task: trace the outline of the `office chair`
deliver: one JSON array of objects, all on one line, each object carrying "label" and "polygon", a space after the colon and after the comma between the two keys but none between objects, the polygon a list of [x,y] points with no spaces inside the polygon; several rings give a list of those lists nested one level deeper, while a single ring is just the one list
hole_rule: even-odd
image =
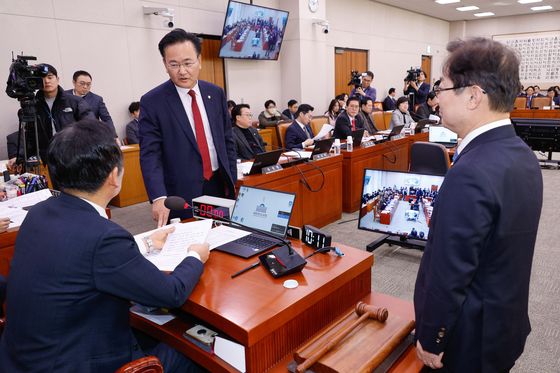
[{"label": "office chair", "polygon": [[410,172],[415,172],[436,175],[445,175],[450,166],[449,155],[447,149],[443,145],[429,142],[414,142],[411,147],[411,155]]},{"label": "office chair", "polygon": [[517,96],[514,102],[514,109],[525,109],[527,105],[527,97],[521,96],[518,97]]},{"label": "office chair", "polygon": [[550,97],[534,97],[531,102],[531,107],[532,109],[536,108],[539,109],[543,109],[544,106],[551,106],[552,100]]},{"label": "office chair", "polygon": [[291,122],[281,122],[276,126],[278,139],[280,147],[285,148],[286,144],[285,139],[285,134],[287,130],[287,128],[293,123]]},{"label": "office chair", "polygon": [[164,373],[163,367],[159,359],[155,356],[147,356],[142,358],[132,361],[126,364],[116,371],[115,373]]}]

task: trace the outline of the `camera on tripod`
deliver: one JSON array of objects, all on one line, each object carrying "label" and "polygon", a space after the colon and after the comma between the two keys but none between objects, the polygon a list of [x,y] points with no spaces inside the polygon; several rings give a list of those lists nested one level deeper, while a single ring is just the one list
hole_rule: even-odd
[{"label": "camera on tripod", "polygon": [[351,79],[348,84],[348,86],[353,85],[354,85],[355,89],[359,88],[361,86],[362,78],[368,74],[364,73],[359,73],[358,71],[354,70],[352,70],[351,73]]},{"label": "camera on tripod", "polygon": [[[35,96],[36,91],[43,88],[43,77],[47,76],[48,72],[48,67],[44,65],[29,65],[27,61],[34,61],[38,59],[33,56],[18,55],[15,60],[12,53],[12,63],[9,70],[9,74],[7,82],[6,92],[9,97],[17,99],[20,103],[20,122],[18,134],[17,157],[16,163],[24,163],[26,169],[37,167],[40,163],[38,134],[37,130],[37,117],[36,106],[37,102]],[[20,149],[23,149],[23,162],[20,157]]]},{"label": "camera on tripod", "polygon": [[422,71],[420,68],[412,68],[411,66],[411,69],[407,70],[407,75],[404,80],[406,82],[417,81],[419,76]]}]

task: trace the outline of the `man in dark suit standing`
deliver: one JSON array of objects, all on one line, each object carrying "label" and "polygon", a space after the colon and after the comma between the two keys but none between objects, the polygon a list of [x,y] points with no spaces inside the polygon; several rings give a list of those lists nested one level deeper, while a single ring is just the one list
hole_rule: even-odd
[{"label": "man in dark suit standing", "polygon": [[346,111],[340,114],[337,118],[335,125],[333,137],[341,139],[347,139],[347,137],[352,135],[352,131],[358,129],[365,128],[361,118],[358,115],[360,108],[360,98],[356,96],[351,96],[347,101]]},{"label": "man in dark suit standing", "polygon": [[265,152],[265,144],[257,129],[252,126],[252,120],[253,116],[249,104],[238,104],[232,109],[231,114],[234,121],[234,124],[232,128],[233,136],[235,141],[237,157],[238,159],[247,160],[254,159],[256,154]]},{"label": "man in dark suit standing", "polygon": [[[158,45],[165,67],[170,79],[147,93],[141,98],[139,127],[140,145],[140,162],[147,192],[152,205],[153,217],[159,227],[167,223],[170,213],[164,205],[165,196],[178,195],[190,202],[194,198],[203,195],[234,198],[234,184],[237,176],[236,163],[236,153],[225,95],[222,89],[212,84],[198,79],[201,68],[201,43],[197,36],[180,29],[175,29],[163,37]],[[172,217],[186,218],[192,216],[190,210],[181,213],[173,212]]]},{"label": "man in dark suit standing", "polygon": [[[123,365],[144,355],[133,334],[129,324],[130,301],[154,307],[177,308],[184,303],[198,282],[209,254],[208,244],[196,244],[184,249],[188,256],[169,275],[160,271],[142,255],[131,234],[107,218],[105,209],[110,200],[119,193],[123,177],[122,154],[110,128],[95,126],[96,119],[88,119],[76,123],[55,135],[48,149],[48,168],[53,185],[63,193],[58,197],[52,197],[34,206],[29,212],[18,233],[7,289],[7,323],[0,342],[0,371],[10,373],[47,371],[56,372],[113,372]],[[199,371],[197,367],[184,356],[167,346],[160,344],[148,353],[158,356],[167,372],[188,372]],[[161,249],[173,227],[153,233],[145,238],[145,251]]]},{"label": "man in dark suit standing", "polygon": [[519,61],[514,52],[502,44],[485,38],[475,38],[467,41],[452,41],[448,46],[449,55],[444,65],[442,82],[434,90],[438,95],[443,124],[463,139],[457,150],[455,163],[446,176],[434,206],[429,237],[419,269],[414,296],[416,323],[417,355],[429,368],[452,372],[508,372],[523,351],[526,339],[531,329],[528,314],[529,279],[543,196],[542,174],[535,155],[515,133],[509,118],[519,86]]},{"label": "man in dark suit standing", "polygon": [[102,97],[92,92],[91,93],[92,77],[87,71],[79,70],[74,73],[72,80],[74,88],[73,90],[67,90],[66,93],[81,97],[87,102],[95,118],[106,124],[114,132],[114,136],[117,137],[115,128],[112,119],[104,102]]},{"label": "man in dark suit standing", "polygon": [[301,104],[298,108],[295,117],[296,118],[293,122],[287,129],[285,135],[285,143],[287,149],[301,149],[313,145],[314,141],[313,139],[314,135],[310,125],[311,121],[313,117],[312,113],[314,109],[311,105],[305,104]]}]

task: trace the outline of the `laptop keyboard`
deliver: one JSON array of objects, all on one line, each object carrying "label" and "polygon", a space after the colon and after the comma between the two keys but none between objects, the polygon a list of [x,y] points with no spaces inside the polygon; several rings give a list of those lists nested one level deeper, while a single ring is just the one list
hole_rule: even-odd
[{"label": "laptop keyboard", "polygon": [[275,245],[278,241],[266,238],[267,237],[257,236],[253,234],[248,235],[240,238],[234,241],[245,246],[249,247],[254,250],[255,249],[265,249]]}]

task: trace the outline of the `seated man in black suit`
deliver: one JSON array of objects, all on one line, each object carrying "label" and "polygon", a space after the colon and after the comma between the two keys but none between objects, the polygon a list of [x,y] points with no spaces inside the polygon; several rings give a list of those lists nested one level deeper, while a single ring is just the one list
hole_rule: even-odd
[{"label": "seated man in black suit", "polygon": [[238,104],[231,111],[234,122],[232,129],[233,137],[235,142],[237,157],[238,159],[247,160],[254,159],[256,154],[265,152],[265,143],[257,130],[252,125],[252,115],[249,104]]},{"label": "seated man in black suit", "polygon": [[310,123],[313,117],[312,113],[314,109],[311,105],[305,104],[301,104],[296,113],[296,118],[286,131],[285,137],[286,149],[301,149],[313,145],[314,141],[313,139],[314,135],[310,125]]},{"label": "seated man in black suit", "polygon": [[[373,109],[373,101],[370,97],[366,96],[361,99],[361,109],[358,115],[361,119],[364,125],[365,130],[367,131],[367,135],[371,135],[377,132],[378,130],[375,125],[372,115]],[[363,135],[366,136],[366,134]]]},{"label": "seated man in black suit", "polygon": [[360,98],[355,96],[348,98],[347,102],[346,111],[342,113],[338,116],[335,124],[334,133],[334,138],[345,139],[353,134],[351,132],[357,129],[365,128],[361,118],[358,115],[360,108]]},{"label": "seated man in black suit", "polygon": [[416,111],[413,115],[417,121],[423,119],[429,119],[430,115],[439,116],[439,101],[437,96],[435,92],[431,91],[427,97],[427,101],[419,106]]},{"label": "seated man in black suit", "polygon": [[140,106],[140,102],[136,101],[130,104],[128,110],[133,119],[126,125],[126,139],[128,144],[139,144],[139,139],[138,135],[139,131],[139,124]]},{"label": "seated man in black suit", "polygon": [[297,100],[291,98],[288,102],[288,108],[283,111],[282,114],[287,117],[292,121],[296,119],[296,113],[298,109],[299,106]]},{"label": "seated man in black suit", "polygon": [[396,89],[394,88],[390,88],[387,96],[384,100],[382,106],[383,104],[383,110],[386,111],[391,111],[396,109],[396,99],[397,101],[396,94]]},{"label": "seated man in black suit", "polygon": [[[55,135],[48,148],[48,168],[54,187],[62,191],[61,195],[36,204],[29,212],[19,231],[7,289],[7,323],[0,342],[0,370],[13,373],[46,371],[59,372],[113,372],[124,364],[144,356],[129,326],[129,300],[154,307],[177,308],[184,303],[198,282],[209,254],[208,244],[201,244],[185,247],[186,258],[169,275],[160,271],[142,255],[131,234],[108,219],[105,210],[108,202],[120,192],[123,173],[122,153],[114,140],[113,133],[107,126],[95,126],[95,119],[75,123]],[[160,344],[148,352],[161,360],[166,372],[193,372],[199,369],[190,360],[164,344]],[[161,249],[173,227],[153,233],[144,239],[146,251]]]}]

